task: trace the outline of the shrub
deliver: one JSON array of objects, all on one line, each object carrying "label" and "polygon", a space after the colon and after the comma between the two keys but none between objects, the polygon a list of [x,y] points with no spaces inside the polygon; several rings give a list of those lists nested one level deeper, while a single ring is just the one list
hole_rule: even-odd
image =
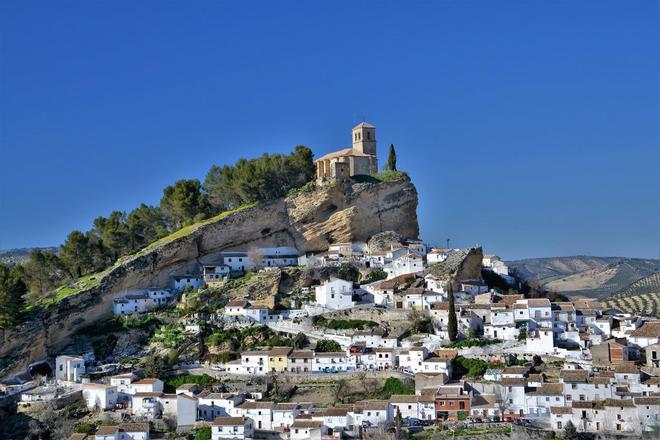
[{"label": "shrub", "polygon": [[362,329],[376,327],[378,326],[378,323],[368,320],[359,320],[355,319],[349,320],[331,320],[329,321],[322,317],[319,317],[315,322],[316,325],[324,327],[335,330],[346,329]]},{"label": "shrub", "polygon": [[322,339],[317,342],[315,350],[317,352],[332,352],[341,351],[341,347],[340,344],[332,340]]}]

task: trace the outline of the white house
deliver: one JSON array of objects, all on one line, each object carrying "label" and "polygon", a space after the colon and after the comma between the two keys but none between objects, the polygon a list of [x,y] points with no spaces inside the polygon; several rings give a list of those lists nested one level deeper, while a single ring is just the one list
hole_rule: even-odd
[{"label": "white house", "polygon": [[244,373],[242,374],[265,375],[270,371],[269,366],[269,351],[265,350],[257,350],[253,351],[245,351],[241,353],[241,366],[243,367]]},{"label": "white house", "polygon": [[247,401],[242,404],[239,407],[243,414],[243,416],[248,418],[254,421],[254,429],[261,430],[272,430],[273,410],[275,405],[273,402],[261,401],[257,402]]},{"label": "white house", "polygon": [[153,308],[153,303],[145,292],[141,292],[139,293],[135,293],[127,294],[120,298],[113,300],[113,313],[116,315],[120,315],[136,313],[145,313]]},{"label": "white house", "polygon": [[245,308],[243,313],[244,317],[252,321],[260,323],[265,322],[269,320],[270,312],[268,308],[263,306],[250,306]]},{"label": "white house", "polygon": [[203,277],[204,281],[207,285],[212,287],[217,284],[224,282],[230,275],[231,270],[230,266],[222,264],[209,264],[203,266]]},{"label": "white house", "polygon": [[82,394],[88,408],[91,409],[111,409],[115,407],[118,395],[116,387],[111,385],[92,383],[87,383],[82,385]]},{"label": "white house", "polygon": [[237,317],[244,316],[246,310],[248,306],[248,301],[241,299],[237,299],[228,302],[224,307],[224,314],[227,316]]},{"label": "white house", "polygon": [[[150,432],[149,423],[121,423],[123,424],[112,426],[105,426],[103,425],[98,427],[94,436],[94,440],[149,440],[150,436],[149,435]],[[68,439],[74,439],[74,436],[82,434],[74,434]]]},{"label": "white house", "polygon": [[163,392],[164,388],[164,382],[159,379],[155,378],[145,378],[140,380],[132,382],[130,385],[131,394],[139,393],[158,392]]},{"label": "white house", "polygon": [[272,410],[272,429],[281,432],[286,431],[294,422],[296,418],[301,411],[301,405],[297,403],[277,403]]},{"label": "white house", "polygon": [[471,295],[476,295],[488,292],[489,288],[483,281],[479,280],[466,280],[461,282],[461,290]]},{"label": "white house", "polygon": [[174,292],[168,289],[150,288],[146,290],[147,295],[155,306],[160,306],[164,305],[174,296]]},{"label": "white house", "polygon": [[362,410],[362,423],[366,422],[370,426],[382,426],[392,421],[394,417],[393,416],[392,407],[388,400],[369,400],[365,401],[357,402],[356,406],[360,406]]},{"label": "white house", "polygon": [[628,342],[640,348],[644,348],[650,345],[657,344],[660,340],[660,321],[647,321],[638,328],[628,334]]},{"label": "white house", "polygon": [[290,440],[321,440],[322,436],[328,432],[327,428],[321,420],[303,419],[297,418],[290,428]]},{"label": "white house", "polygon": [[388,276],[387,279],[391,279],[401,275],[422,272],[424,268],[423,258],[419,255],[411,252],[408,252],[394,259],[383,267]]},{"label": "white house", "polygon": [[294,266],[298,265],[299,251],[294,247],[287,247],[283,246],[279,247],[259,248],[258,252],[262,257],[262,261],[261,263],[263,267],[277,267]]},{"label": "white house", "polygon": [[447,257],[449,250],[445,248],[434,248],[429,252],[427,253],[426,258],[429,265],[438,263],[443,262],[447,259]]},{"label": "white house", "polygon": [[447,281],[439,278],[432,274],[428,274],[424,277],[426,289],[438,293],[445,294],[446,292]]},{"label": "white house", "polygon": [[183,291],[191,289],[197,289],[200,287],[201,279],[200,277],[190,274],[186,274],[182,275],[173,275],[173,287],[175,291]]},{"label": "white house", "polygon": [[350,308],[354,306],[354,302],[352,298],[353,292],[353,284],[352,282],[333,277],[330,277],[330,279],[325,281],[322,285],[316,287],[316,303],[322,307],[336,310]]},{"label": "white house", "polygon": [[404,309],[430,310],[433,304],[441,302],[445,299],[445,294],[432,291],[427,291],[421,288],[410,288],[404,292]]},{"label": "white house", "polygon": [[231,272],[240,273],[244,272],[250,267],[250,260],[247,253],[243,252],[223,252],[221,254],[224,265],[228,266]]},{"label": "white house", "polygon": [[422,346],[423,347],[415,347],[411,348],[407,351],[403,351],[399,353],[398,360],[399,367],[412,371],[414,373],[423,372],[423,367],[422,363],[428,356],[428,352],[427,348]]},{"label": "white house", "polygon": [[198,395],[198,409],[200,418],[204,420],[211,421],[219,417],[233,417],[242,416],[243,412],[239,408],[240,406],[245,400],[244,396],[240,394],[228,393],[212,393],[206,392]]},{"label": "white house", "polygon": [[75,356],[62,355],[56,357],[55,379],[59,382],[80,382],[82,374],[85,374],[85,363],[83,357]]},{"label": "white house", "polygon": [[330,373],[353,370],[356,368],[355,359],[352,357],[347,356],[346,352],[323,352],[319,353],[315,353],[314,360],[312,367],[312,371]]},{"label": "white house", "polygon": [[254,436],[254,423],[251,419],[244,417],[217,417],[212,424],[212,440],[231,439],[252,439]]}]

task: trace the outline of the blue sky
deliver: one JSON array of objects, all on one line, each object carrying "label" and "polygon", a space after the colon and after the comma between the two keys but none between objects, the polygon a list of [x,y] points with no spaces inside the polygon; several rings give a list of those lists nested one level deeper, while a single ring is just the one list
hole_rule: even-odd
[{"label": "blue sky", "polygon": [[381,163],[391,142],[397,147],[400,168],[409,172],[421,195],[418,213],[423,239],[441,245],[447,237],[457,246],[480,244],[506,258],[583,254],[659,257],[660,197],[658,139],[659,58],[658,5],[655,1],[526,1],[350,2],[237,1],[43,2],[6,0],[0,4],[0,248],[60,244],[71,229],[88,230],[94,217],[159,201],[163,187],[181,178],[204,178],[209,167],[268,152],[289,152],[297,143],[309,146],[319,155],[350,144],[350,127],[365,119],[377,126]]}]

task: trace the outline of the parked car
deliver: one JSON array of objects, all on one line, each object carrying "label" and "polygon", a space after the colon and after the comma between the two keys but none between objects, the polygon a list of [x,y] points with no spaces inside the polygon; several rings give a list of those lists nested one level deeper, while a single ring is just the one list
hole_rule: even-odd
[{"label": "parked car", "polygon": [[402,371],[403,374],[411,376],[413,376],[416,374],[413,371],[408,368],[404,368]]}]

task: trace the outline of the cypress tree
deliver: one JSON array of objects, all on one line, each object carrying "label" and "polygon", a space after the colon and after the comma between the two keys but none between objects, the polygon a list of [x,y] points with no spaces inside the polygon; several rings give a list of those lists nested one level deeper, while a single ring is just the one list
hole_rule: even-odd
[{"label": "cypress tree", "polygon": [[396,154],[393,143],[390,146],[388,160],[388,166],[387,164],[388,169],[392,171],[396,171],[397,170],[396,161]]},{"label": "cypress tree", "polygon": [[448,336],[451,342],[456,341],[458,333],[457,324],[456,314],[455,310],[454,297],[452,285],[452,280],[450,279],[447,284],[448,304]]}]

